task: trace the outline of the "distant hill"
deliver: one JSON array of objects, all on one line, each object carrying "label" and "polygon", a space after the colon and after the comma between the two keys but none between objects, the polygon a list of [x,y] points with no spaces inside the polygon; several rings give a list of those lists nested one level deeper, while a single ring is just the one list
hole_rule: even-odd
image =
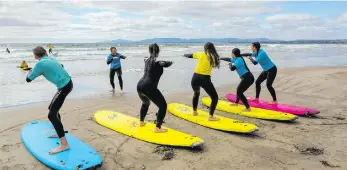
[{"label": "distant hill", "polygon": [[171,38],[155,38],[151,39],[146,39],[138,41],[132,41],[123,39],[119,39],[101,42],[98,43],[117,43],[121,44],[126,43],[203,43],[207,42],[220,43],[249,43],[257,41],[263,43],[283,43],[306,44],[319,43],[317,44],[336,43],[347,43],[347,39],[335,40],[296,40],[292,41],[274,40],[266,38],[253,38],[249,39],[229,38],[205,38],[191,39]]}]

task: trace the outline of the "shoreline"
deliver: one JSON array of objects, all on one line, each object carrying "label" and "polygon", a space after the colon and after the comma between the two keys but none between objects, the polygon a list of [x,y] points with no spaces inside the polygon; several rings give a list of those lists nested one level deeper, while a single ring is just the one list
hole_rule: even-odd
[{"label": "shoreline", "polygon": [[[256,124],[260,130],[253,135],[227,133],[203,127],[176,117],[167,111],[164,126],[200,137],[205,141],[203,151],[193,152],[187,149],[169,148],[175,154],[171,160],[162,161],[163,154],[155,152],[160,146],[135,139],[103,127],[89,119],[97,110],[112,110],[138,118],[141,102],[137,95],[99,95],[87,97],[81,99],[67,98],[60,112],[65,129],[97,151],[103,159],[103,170],[114,169],[160,169],[243,169],[303,169],[307,170],[314,169],[326,169],[330,166],[341,166],[334,169],[345,169],[347,165],[346,156],[347,158],[347,135],[345,131],[347,127],[347,102],[347,89],[346,85],[347,67],[305,67],[297,68],[280,69],[274,85],[280,103],[293,104],[316,108],[321,112],[317,118],[300,117],[295,123],[285,123],[255,119],[217,111],[216,114],[246,122]],[[30,121],[35,120],[48,121],[47,117],[49,101],[6,108],[0,108],[0,117],[2,121],[0,128],[0,168],[5,169],[49,169],[34,158],[26,149],[22,143],[20,137],[21,128]],[[176,92],[164,93],[167,103],[178,102],[191,105],[191,100],[193,93],[190,86],[182,92]],[[219,98],[223,98],[226,93],[235,93],[237,84],[216,86]],[[151,104],[146,121],[154,121],[157,109],[155,105]],[[264,81],[260,98],[269,100],[270,96]],[[245,95],[254,96],[255,88],[253,84]],[[199,109],[207,110],[199,100]],[[314,149],[322,149],[322,153],[315,153]],[[200,97],[207,96],[202,89]]]}]

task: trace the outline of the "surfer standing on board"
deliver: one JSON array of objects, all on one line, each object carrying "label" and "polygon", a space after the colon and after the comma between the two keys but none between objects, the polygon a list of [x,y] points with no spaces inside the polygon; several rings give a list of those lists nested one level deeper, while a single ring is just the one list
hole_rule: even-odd
[{"label": "surfer standing on board", "polygon": [[123,88],[122,71],[120,59],[125,59],[127,58],[119,53],[117,53],[117,49],[115,47],[111,47],[110,50],[111,52],[112,53],[107,56],[107,64],[110,65],[110,72],[109,76],[110,80],[110,85],[111,83],[112,88],[111,92],[115,93],[115,89],[114,78],[116,72],[118,78],[121,91],[122,95],[123,93]]},{"label": "surfer standing on board", "polygon": [[218,99],[218,95],[214,86],[211,80],[211,76],[212,68],[219,68],[220,64],[220,61],[219,56],[217,52],[213,43],[209,42],[205,44],[203,52],[198,52],[191,54],[184,54],[185,57],[190,58],[197,59],[198,63],[195,69],[195,71],[191,81],[191,85],[193,89],[194,93],[193,100],[192,99],[194,113],[193,114],[194,116],[198,115],[197,109],[200,93],[200,87],[201,87],[205,90],[212,100],[209,113],[210,115],[208,119],[208,120],[213,121],[218,121],[219,119],[220,118],[213,117],[214,112],[217,105]]},{"label": "surfer standing on board", "polygon": [[241,81],[238,86],[237,89],[237,95],[236,99],[235,104],[231,104],[232,106],[234,105],[238,105],[239,100],[241,100],[245,106],[246,108],[247,109],[242,110],[247,112],[251,111],[249,104],[246,97],[245,97],[244,93],[254,82],[254,77],[247,66],[247,65],[244,60],[240,53],[241,53],[239,49],[238,48],[234,48],[232,51],[232,58],[221,58],[221,60],[231,62],[229,66],[231,71],[235,71],[235,69],[237,73],[241,79]]},{"label": "surfer standing on board", "polygon": [[139,96],[142,101],[142,104],[140,112],[140,127],[145,126],[144,120],[146,115],[147,115],[148,109],[150,105],[151,100],[159,109],[157,113],[156,127],[154,132],[159,133],[167,132],[167,129],[162,129],[161,126],[165,117],[167,110],[167,103],[164,97],[158,88],[158,84],[161,77],[163,73],[164,67],[169,67],[174,63],[170,61],[157,61],[159,54],[159,47],[156,43],[149,45],[149,49],[150,57],[145,60],[145,68],[143,77],[139,81],[137,85],[137,91]]},{"label": "surfer standing on board", "polygon": [[73,88],[73,84],[71,78],[67,72],[63,67],[55,58],[49,57],[46,51],[43,47],[39,46],[32,50],[36,59],[39,60],[36,64],[33,69],[29,71],[26,79],[27,83],[32,81],[39,76],[42,75],[49,81],[57,86],[58,90],[52,100],[48,108],[49,109],[48,118],[51,122],[54,127],[56,134],[48,137],[60,137],[60,145],[49,152],[49,154],[53,154],[61,152],[69,149],[69,146],[65,136],[65,132],[61,121],[61,117],[59,111],[64,102],[67,95],[71,92]]},{"label": "surfer standing on board", "polygon": [[[260,93],[261,89],[261,83],[266,80],[266,85],[273,99],[272,103],[277,103],[277,99],[275,90],[272,85],[276,77],[277,73],[277,68],[273,62],[266,53],[262,48],[261,50],[261,46],[259,42],[253,42],[251,46],[252,51],[253,53],[242,54],[242,56],[249,56],[249,58],[254,65],[256,65],[259,63],[263,70],[257,79],[255,83],[256,85],[256,99],[259,100]],[[251,57],[255,57],[255,61],[253,58]]]}]

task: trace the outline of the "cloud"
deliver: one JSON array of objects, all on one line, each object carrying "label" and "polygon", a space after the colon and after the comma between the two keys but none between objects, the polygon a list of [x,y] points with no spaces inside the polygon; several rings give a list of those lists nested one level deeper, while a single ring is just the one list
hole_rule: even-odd
[{"label": "cloud", "polygon": [[346,29],[347,14],[334,18],[321,18],[311,14],[309,9],[303,13],[283,13],[283,6],[279,3],[259,1],[248,2],[244,1],[231,2],[223,1],[130,1],[76,1],[0,1],[0,30],[3,40],[14,42],[35,42],[40,39],[58,42],[81,42],[85,41],[92,42],[122,38],[137,40],[148,38],[163,37],[198,38],[210,37],[223,38],[227,37],[244,38],[253,38],[260,37],[280,39],[323,38],[337,38],[344,34],[343,30]]}]

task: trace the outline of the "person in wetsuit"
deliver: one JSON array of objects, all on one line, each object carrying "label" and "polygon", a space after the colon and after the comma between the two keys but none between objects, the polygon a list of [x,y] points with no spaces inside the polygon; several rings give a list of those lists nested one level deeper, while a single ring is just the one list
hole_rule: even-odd
[{"label": "person in wetsuit", "polygon": [[49,54],[53,54],[52,50],[53,46],[51,43],[46,46],[49,48]]},{"label": "person in wetsuit", "polygon": [[156,43],[149,45],[149,49],[150,57],[145,60],[145,68],[143,77],[139,81],[137,85],[137,91],[139,96],[142,101],[142,105],[140,111],[140,127],[145,125],[144,119],[147,114],[150,103],[151,100],[159,109],[157,113],[156,127],[154,132],[159,133],[167,132],[167,129],[162,129],[161,126],[165,117],[167,109],[167,105],[166,101],[164,97],[158,88],[158,84],[161,76],[163,73],[163,68],[171,66],[173,62],[169,61],[157,61],[159,54],[159,47]]},{"label": "person in wetsuit", "polygon": [[69,149],[69,145],[66,139],[64,130],[59,111],[64,102],[67,95],[71,92],[73,88],[73,84],[71,78],[67,72],[63,67],[56,59],[49,57],[46,51],[43,47],[39,46],[32,50],[35,56],[35,59],[40,60],[36,64],[32,70],[30,70],[25,81],[30,82],[37,78],[38,76],[42,75],[49,81],[56,85],[57,89],[58,89],[51,102],[48,108],[49,109],[48,118],[52,124],[56,132],[57,133],[48,137],[60,137],[60,145],[49,152],[49,154],[53,154],[57,153],[62,152]]},{"label": "person in wetsuit", "polygon": [[232,51],[232,58],[222,58],[220,59],[226,61],[230,62],[229,67],[231,71],[235,71],[235,69],[237,73],[241,79],[241,81],[238,86],[237,89],[237,97],[235,103],[235,105],[238,105],[239,100],[241,100],[245,106],[247,108],[242,111],[251,111],[249,104],[246,97],[245,97],[244,93],[254,82],[254,77],[247,66],[247,65],[244,60],[239,49],[238,48],[234,48]]},{"label": "person in wetsuit", "polygon": [[[272,103],[277,103],[277,99],[275,90],[272,86],[277,74],[277,68],[276,66],[263,49],[261,49],[261,46],[259,42],[254,42],[251,47],[253,52],[254,53],[250,53],[242,54],[242,56],[249,56],[249,58],[254,65],[256,65],[259,63],[263,70],[257,79],[255,83],[256,85],[256,99],[259,100],[260,93],[261,89],[261,83],[266,80],[266,85],[273,99]],[[255,61],[253,58],[251,57],[255,57]]]},{"label": "person in wetsuit", "polygon": [[6,52],[9,53],[10,53],[10,51],[7,47],[6,49]]},{"label": "person in wetsuit", "polygon": [[220,118],[213,117],[215,109],[217,105],[218,101],[218,95],[214,86],[211,80],[211,76],[212,68],[219,68],[220,64],[219,56],[217,52],[213,43],[209,42],[207,42],[204,47],[204,51],[191,54],[184,54],[185,57],[190,58],[197,59],[198,63],[195,69],[194,74],[191,81],[191,85],[193,89],[194,93],[194,95],[192,101],[194,113],[192,114],[196,116],[198,114],[197,109],[200,93],[200,87],[202,87],[210,97],[212,101],[211,102],[210,109],[209,113],[210,115],[208,119],[210,121],[218,121],[219,119]]},{"label": "person in wetsuit", "polygon": [[119,53],[117,53],[117,49],[115,47],[111,47],[110,50],[111,52],[112,53],[107,56],[107,64],[110,65],[110,72],[109,76],[110,80],[110,85],[111,83],[112,88],[111,92],[115,93],[115,89],[114,78],[116,72],[118,78],[121,91],[122,94],[123,92],[123,88],[122,71],[120,59],[125,59],[127,58]]},{"label": "person in wetsuit", "polygon": [[29,70],[33,68],[28,67],[28,64],[24,61],[23,60],[19,67],[24,70]]}]

